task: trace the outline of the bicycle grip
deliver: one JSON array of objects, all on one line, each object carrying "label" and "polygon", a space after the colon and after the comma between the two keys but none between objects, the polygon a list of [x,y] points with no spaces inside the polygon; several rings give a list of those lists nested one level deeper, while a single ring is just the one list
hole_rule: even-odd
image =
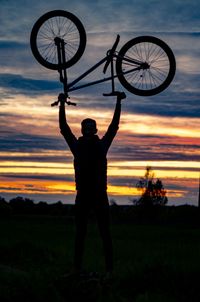
[{"label": "bicycle grip", "polygon": [[77,104],[73,102],[69,101],[66,101],[67,105],[69,105],[76,106]]},{"label": "bicycle grip", "polygon": [[55,102],[51,104],[51,107],[56,106],[58,105],[59,101],[55,101]]}]

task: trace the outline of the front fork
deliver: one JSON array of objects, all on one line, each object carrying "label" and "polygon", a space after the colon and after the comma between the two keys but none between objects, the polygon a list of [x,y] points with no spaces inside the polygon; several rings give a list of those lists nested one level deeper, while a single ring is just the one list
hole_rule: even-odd
[{"label": "front fork", "polygon": [[[60,76],[60,81],[63,85],[64,92],[65,102],[67,105],[71,105],[76,106],[76,103],[71,102],[67,100],[67,99],[71,98],[68,96],[67,85],[67,72],[65,67],[64,69],[64,65],[66,61],[65,54],[65,44],[64,40],[58,37],[57,36],[54,40],[55,44],[57,48],[58,62],[59,67],[58,71]],[[57,101],[51,104],[51,106],[55,106],[59,104],[60,100],[57,100]]]}]

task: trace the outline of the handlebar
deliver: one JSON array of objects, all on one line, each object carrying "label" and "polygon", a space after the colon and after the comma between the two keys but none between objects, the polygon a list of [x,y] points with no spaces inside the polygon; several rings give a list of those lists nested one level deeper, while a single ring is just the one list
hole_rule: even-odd
[{"label": "handlebar", "polygon": [[[68,105],[76,106],[77,104],[73,102],[69,101],[66,101],[64,102]],[[56,101],[50,105],[52,106],[50,107],[58,106],[58,105],[60,101],[58,101],[60,100]]]},{"label": "handlebar", "polygon": [[60,93],[58,97],[58,100],[51,104],[51,107],[56,106],[60,103],[58,102],[64,101],[67,105],[71,105],[76,106],[76,103],[66,100],[70,98],[67,93]]}]

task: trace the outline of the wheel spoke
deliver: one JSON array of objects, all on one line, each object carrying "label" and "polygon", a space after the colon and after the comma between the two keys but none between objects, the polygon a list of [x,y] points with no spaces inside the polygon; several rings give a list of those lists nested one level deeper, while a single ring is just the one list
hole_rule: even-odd
[{"label": "wheel spoke", "polygon": [[47,13],[40,17],[37,21],[33,27],[31,34],[31,48],[34,56],[41,64],[50,69],[58,70],[61,67],[58,63],[58,49],[55,43],[55,38],[59,38],[63,40],[65,45],[65,62],[61,62],[66,69],[76,63],[83,53],[85,48],[86,42],[86,35],[85,30],[82,24],[78,18],[69,12],[61,10],[55,10]]},{"label": "wheel spoke", "polygon": [[[169,59],[168,55],[163,47],[158,43],[151,42],[151,37],[148,41],[143,41],[135,43],[127,47],[124,53],[119,52],[118,61],[121,60],[120,66],[123,71],[122,75],[120,75],[118,79],[123,78],[123,83],[128,83],[128,87],[132,87],[138,91],[145,91],[149,92],[158,88],[163,84],[167,78],[169,74],[171,68]],[[141,65],[141,68],[136,70],[131,70],[134,66],[138,66],[134,61],[139,59],[141,63],[145,63],[149,65]]]},{"label": "wheel spoke", "polygon": [[75,42],[79,40],[79,36],[77,34],[77,29],[74,27],[72,22],[68,20],[64,20],[67,18],[59,17],[55,17],[57,18],[52,18],[47,21],[41,28],[38,34],[38,47],[39,51],[44,58],[53,64],[58,63],[57,58],[57,49],[55,46],[54,38],[57,37],[63,38],[66,41],[67,47],[65,47],[65,51],[67,59],[68,60],[72,57],[73,57],[76,52],[78,48],[79,44],[72,41],[76,41]]}]

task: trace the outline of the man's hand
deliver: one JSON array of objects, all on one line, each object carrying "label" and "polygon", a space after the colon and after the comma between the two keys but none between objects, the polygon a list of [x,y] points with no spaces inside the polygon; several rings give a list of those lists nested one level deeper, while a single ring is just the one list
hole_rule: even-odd
[{"label": "man's hand", "polygon": [[60,105],[64,105],[66,101],[66,97],[64,93],[60,93],[58,96],[58,100],[60,103]]},{"label": "man's hand", "polygon": [[64,106],[65,102],[67,105],[71,105],[76,106],[76,103],[68,101],[67,98],[70,98],[68,97],[70,96],[66,97],[67,96],[63,93],[60,93],[58,97],[58,104],[60,101],[60,105],[63,106]]},{"label": "man's hand", "polygon": [[124,92],[116,91],[117,100],[120,101],[121,101],[121,100],[126,98],[126,94]]}]

